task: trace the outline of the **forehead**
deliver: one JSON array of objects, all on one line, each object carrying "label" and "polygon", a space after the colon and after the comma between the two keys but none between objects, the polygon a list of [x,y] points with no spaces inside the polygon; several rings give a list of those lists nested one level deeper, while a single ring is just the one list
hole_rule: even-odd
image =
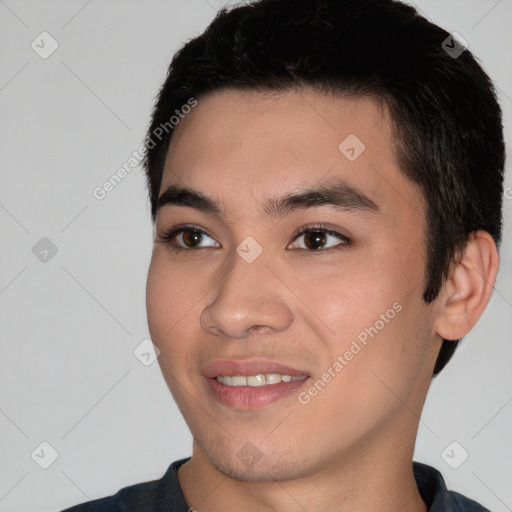
[{"label": "forehead", "polygon": [[263,204],[268,198],[337,178],[362,191],[383,209],[414,209],[417,215],[422,215],[423,198],[418,188],[403,175],[399,168],[394,151],[392,124],[388,113],[381,103],[370,97],[337,97],[319,93],[310,89],[271,93],[230,90],[218,91],[198,100],[198,104],[180,123],[175,129],[167,155],[160,194],[171,185],[186,186],[218,197],[232,214]]}]

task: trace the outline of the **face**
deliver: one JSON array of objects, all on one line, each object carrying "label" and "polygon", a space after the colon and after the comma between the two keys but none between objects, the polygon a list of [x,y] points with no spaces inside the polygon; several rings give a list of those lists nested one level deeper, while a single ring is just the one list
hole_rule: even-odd
[{"label": "face", "polygon": [[411,457],[419,417],[440,343],[433,333],[434,311],[422,303],[425,267],[425,205],[420,191],[400,171],[392,148],[393,133],[387,112],[371,98],[335,98],[309,90],[268,95],[226,90],[205,96],[177,128],[171,142],[161,186],[154,247],[147,282],[147,311],[151,338],[160,351],[159,362],[165,379],[196,441],[193,457],[202,458],[222,472],[243,480],[287,480],[341,464],[355,464],[369,456],[394,456],[404,450]]}]

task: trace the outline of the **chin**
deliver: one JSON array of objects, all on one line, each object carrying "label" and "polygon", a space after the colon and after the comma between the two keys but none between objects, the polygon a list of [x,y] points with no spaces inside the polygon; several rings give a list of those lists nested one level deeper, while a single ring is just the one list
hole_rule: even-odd
[{"label": "chin", "polygon": [[254,445],[247,443],[242,450],[235,453],[215,453],[211,451],[206,452],[208,458],[212,466],[217,470],[225,475],[238,481],[251,482],[273,482],[294,480],[308,475],[312,473],[304,461],[300,461],[291,454],[287,457],[283,454],[274,450],[270,456],[264,453],[258,451]]}]

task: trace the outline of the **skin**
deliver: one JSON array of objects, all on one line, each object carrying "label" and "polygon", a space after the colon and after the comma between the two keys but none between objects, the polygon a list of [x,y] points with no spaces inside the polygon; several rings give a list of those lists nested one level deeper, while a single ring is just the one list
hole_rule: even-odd
[{"label": "skin", "polygon": [[[199,99],[198,106],[176,127],[166,161],[161,193],[170,185],[186,186],[218,199],[228,214],[224,220],[185,206],[165,206],[158,211],[154,246],[147,282],[147,312],[151,338],[160,351],[159,362],[165,380],[194,437],[193,458],[179,469],[179,481],[189,505],[200,512],[241,510],[318,511],[427,511],[415,484],[411,464],[419,419],[443,335],[451,340],[467,334],[487,304],[497,270],[497,251],[488,233],[478,231],[435,302],[427,306],[422,302],[425,268],[425,204],[421,191],[401,173],[393,151],[393,132],[387,111],[372,98],[333,98],[308,89],[269,95],[224,90]],[[311,378],[299,391],[307,390],[350,348],[352,341],[398,302],[402,308],[307,405],[298,402],[298,391],[260,409],[243,410],[219,404],[207,389],[201,366],[216,359],[269,359],[307,371]],[[268,217],[262,209],[266,199],[316,185],[337,177],[364,192],[379,208],[379,213],[335,209],[327,206],[293,212],[279,219]],[[201,248],[174,253],[160,236],[171,227],[184,222],[204,231]],[[334,249],[305,249],[307,234],[293,239],[296,229],[320,223],[349,236],[351,244],[328,234],[324,244]],[[337,147],[350,134],[356,134],[367,148],[355,161],[349,161]],[[250,265],[237,254],[236,247],[250,235],[264,250]],[[236,455],[250,441],[261,458],[253,465]]]}]

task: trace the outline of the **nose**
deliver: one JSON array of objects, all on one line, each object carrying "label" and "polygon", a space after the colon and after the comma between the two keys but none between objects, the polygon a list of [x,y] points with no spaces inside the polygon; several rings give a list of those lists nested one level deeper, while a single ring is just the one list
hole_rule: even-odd
[{"label": "nose", "polygon": [[255,331],[262,331],[266,330],[281,331],[287,329],[292,322],[293,314],[286,301],[287,289],[267,266],[263,254],[255,261],[248,263],[235,253],[228,271],[224,270],[225,274],[216,287],[214,297],[202,311],[200,317],[200,323],[203,329],[217,336],[234,339],[242,340]]}]

